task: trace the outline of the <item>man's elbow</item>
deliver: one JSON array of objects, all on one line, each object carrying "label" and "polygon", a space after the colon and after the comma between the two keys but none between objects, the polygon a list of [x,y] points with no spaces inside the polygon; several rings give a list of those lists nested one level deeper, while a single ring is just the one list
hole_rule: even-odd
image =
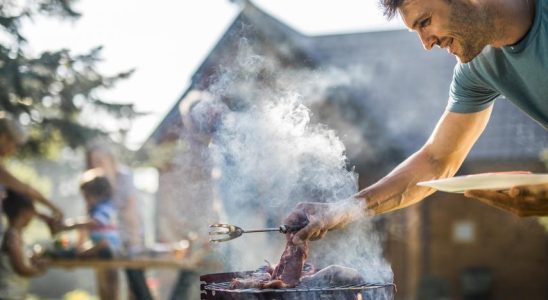
[{"label": "man's elbow", "polygon": [[427,145],[421,149],[421,155],[424,155],[426,161],[433,173],[439,178],[444,178],[453,176],[458,170],[462,164],[466,155],[461,153],[458,151],[450,152],[446,152],[442,154],[437,153],[431,149],[432,148]]}]

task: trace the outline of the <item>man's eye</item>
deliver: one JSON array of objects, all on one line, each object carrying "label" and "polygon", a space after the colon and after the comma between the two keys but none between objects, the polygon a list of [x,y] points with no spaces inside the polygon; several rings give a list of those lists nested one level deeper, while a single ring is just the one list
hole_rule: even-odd
[{"label": "man's eye", "polygon": [[421,28],[425,27],[429,25],[430,25],[431,21],[431,17],[430,17],[428,18],[427,18],[421,21],[419,25],[420,25]]}]

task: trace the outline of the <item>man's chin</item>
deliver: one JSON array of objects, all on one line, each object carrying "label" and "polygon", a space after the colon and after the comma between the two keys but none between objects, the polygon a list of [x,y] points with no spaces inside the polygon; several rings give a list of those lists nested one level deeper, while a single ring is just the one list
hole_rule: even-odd
[{"label": "man's chin", "polygon": [[472,51],[463,51],[465,52],[464,54],[460,53],[453,53],[453,55],[455,55],[459,63],[467,63],[471,61],[481,53],[483,49],[478,47],[479,48],[474,48],[474,50],[468,49]]},{"label": "man's chin", "polygon": [[463,64],[466,63],[470,62],[473,58],[474,57],[469,58],[471,57],[464,57],[459,55],[455,55],[456,58],[458,62]]}]

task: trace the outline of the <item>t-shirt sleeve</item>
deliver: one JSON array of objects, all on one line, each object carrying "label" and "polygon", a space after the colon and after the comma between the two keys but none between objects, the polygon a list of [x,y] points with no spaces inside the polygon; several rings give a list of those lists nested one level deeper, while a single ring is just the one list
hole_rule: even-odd
[{"label": "t-shirt sleeve", "polygon": [[458,113],[472,113],[481,111],[489,107],[500,94],[491,88],[479,77],[471,63],[464,64],[458,63],[454,69],[452,82],[450,86],[449,97],[449,101],[446,110]]},{"label": "t-shirt sleeve", "polygon": [[111,205],[103,204],[98,204],[95,209],[93,209],[90,215],[90,217],[96,221],[99,225],[107,225],[111,223],[112,223],[113,216],[114,212],[112,207]]}]

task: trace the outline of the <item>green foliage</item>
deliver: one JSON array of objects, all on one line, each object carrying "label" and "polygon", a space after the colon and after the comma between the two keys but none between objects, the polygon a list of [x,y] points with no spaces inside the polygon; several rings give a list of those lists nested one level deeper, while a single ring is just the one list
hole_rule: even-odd
[{"label": "green foliage", "polygon": [[49,178],[41,176],[36,172],[35,168],[29,165],[18,160],[10,160],[6,165],[6,167],[10,172],[12,174],[20,180],[29,184],[32,184],[32,186],[43,194],[47,196],[51,195],[53,188],[53,183]]},{"label": "green foliage", "polygon": [[[76,19],[81,15],[72,9],[73,0],[34,0],[24,1],[4,0],[0,5],[0,33],[9,36],[11,40],[0,44],[0,111],[8,111],[30,129],[30,140],[25,149],[27,153],[48,155],[65,145],[75,148],[86,143],[93,137],[118,134],[123,136],[129,122],[140,114],[136,112],[132,104],[112,104],[97,95],[102,90],[111,88],[118,82],[131,76],[133,69],[109,76],[104,75],[97,71],[97,65],[101,60],[101,47],[97,47],[84,54],[76,55],[65,49],[44,52],[34,58],[26,52],[27,40],[21,33],[21,22],[26,18],[31,18],[36,15],[46,15],[51,17]],[[109,122],[117,125],[110,133],[95,125],[87,124],[83,112],[88,112],[103,118],[111,118],[118,122]]]}]

